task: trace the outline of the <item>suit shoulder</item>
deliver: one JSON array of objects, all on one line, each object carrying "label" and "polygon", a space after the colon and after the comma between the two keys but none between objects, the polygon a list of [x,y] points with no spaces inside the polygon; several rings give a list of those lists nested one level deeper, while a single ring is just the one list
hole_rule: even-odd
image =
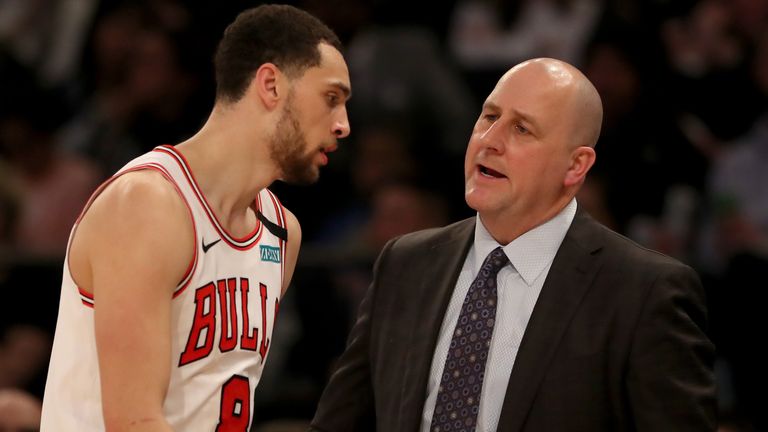
[{"label": "suit shoulder", "polygon": [[474,228],[474,218],[469,218],[443,227],[431,228],[413,232],[403,235],[392,240],[391,250],[400,252],[421,251],[432,247],[443,242],[450,241],[457,238],[472,232]]},{"label": "suit shoulder", "polygon": [[599,225],[603,233],[606,251],[612,256],[619,260],[631,263],[636,263],[645,267],[649,266],[673,268],[685,268],[692,271],[690,267],[677,259],[660,252],[641,245],[635,241],[608,228],[602,225]]}]

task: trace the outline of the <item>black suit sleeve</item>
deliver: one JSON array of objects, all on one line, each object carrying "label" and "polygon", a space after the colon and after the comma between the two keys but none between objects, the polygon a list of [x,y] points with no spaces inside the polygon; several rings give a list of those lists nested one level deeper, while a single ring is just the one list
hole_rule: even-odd
[{"label": "black suit sleeve", "polygon": [[383,249],[374,267],[373,281],[360,305],[357,320],[349,336],[346,349],[337,362],[337,366],[321,396],[316,413],[311,423],[311,431],[338,432],[371,431],[375,430],[375,410],[371,374],[370,349],[373,308],[380,272],[387,254],[395,240],[391,240]]},{"label": "black suit sleeve", "polygon": [[667,271],[662,272],[649,291],[644,303],[640,319],[636,327],[629,359],[626,386],[636,431],[695,431],[716,431],[716,408],[713,364],[715,355],[713,346],[706,334],[706,308],[703,288],[697,274],[688,267],[680,265],[670,265]]}]

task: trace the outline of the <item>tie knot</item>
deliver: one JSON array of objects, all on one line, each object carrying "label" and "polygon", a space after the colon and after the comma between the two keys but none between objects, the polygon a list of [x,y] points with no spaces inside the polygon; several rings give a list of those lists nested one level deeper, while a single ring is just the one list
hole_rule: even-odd
[{"label": "tie knot", "polygon": [[483,263],[482,268],[482,272],[489,272],[490,274],[495,276],[509,261],[509,260],[501,246],[499,246],[490,253],[489,254]]}]

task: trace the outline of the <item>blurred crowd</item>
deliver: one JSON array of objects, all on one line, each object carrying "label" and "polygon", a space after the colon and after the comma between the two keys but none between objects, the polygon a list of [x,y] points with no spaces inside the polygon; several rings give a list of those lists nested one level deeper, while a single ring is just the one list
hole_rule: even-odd
[{"label": "blurred crowd", "polygon": [[[335,359],[342,350],[359,301],[370,280],[371,265],[382,245],[393,236],[474,215],[463,201],[463,152],[480,106],[500,75],[519,60],[542,56],[562,59],[579,67],[595,85],[604,101],[605,115],[596,164],[577,200],[597,219],[642,244],[681,259],[699,271],[709,295],[710,333],[719,351],[716,367],[722,431],[768,431],[766,357],[759,345],[768,260],[768,0],[450,0],[434,5],[426,15],[404,0],[307,0],[294,2],[328,23],[344,41],[354,94],[348,105],[352,130],[315,186],[303,189],[276,183],[273,189],[302,222],[304,243],[292,287],[283,301],[268,364],[256,395],[254,431],[299,430],[310,416]],[[3,297],[0,322],[0,431],[36,428],[59,297],[61,268],[70,228],[93,188],[130,159],[159,145],[179,143],[200,128],[213,102],[212,52],[225,26],[241,11],[257,1],[191,2],[171,0],[0,0],[0,287]],[[276,422],[289,417],[299,422]]]}]

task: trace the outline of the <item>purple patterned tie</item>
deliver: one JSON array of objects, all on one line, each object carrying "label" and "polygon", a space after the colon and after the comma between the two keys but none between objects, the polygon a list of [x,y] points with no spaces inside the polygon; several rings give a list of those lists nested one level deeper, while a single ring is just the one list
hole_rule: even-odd
[{"label": "purple patterned tie", "polygon": [[497,289],[496,277],[500,269],[506,265],[509,261],[502,248],[498,247],[486,257],[464,300],[461,310],[450,344],[438,392],[430,428],[431,432],[475,431],[482,385],[496,313]]}]

